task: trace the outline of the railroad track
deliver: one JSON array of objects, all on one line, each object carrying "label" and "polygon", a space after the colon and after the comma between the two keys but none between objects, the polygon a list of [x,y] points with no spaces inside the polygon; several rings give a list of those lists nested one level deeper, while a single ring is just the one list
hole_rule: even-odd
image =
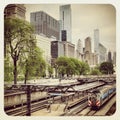
[{"label": "railroad track", "polygon": [[[27,114],[27,105],[25,104],[23,105],[22,105],[18,107],[6,110],[5,111],[7,115],[16,116],[23,116]],[[44,100],[31,103],[31,113],[44,108],[47,108],[49,104],[48,105],[48,101],[52,101],[53,99],[53,98],[49,98]],[[54,98],[54,101],[54,102],[60,100],[60,96],[58,96]]]},{"label": "railroad track", "polygon": [[87,96],[84,97],[79,100],[76,100],[78,101],[67,106],[67,112],[63,115],[66,116],[74,116],[78,114],[80,112],[87,107]]},{"label": "railroad track", "polygon": [[88,116],[92,116],[98,111],[94,110],[92,110],[90,111],[84,115]]}]

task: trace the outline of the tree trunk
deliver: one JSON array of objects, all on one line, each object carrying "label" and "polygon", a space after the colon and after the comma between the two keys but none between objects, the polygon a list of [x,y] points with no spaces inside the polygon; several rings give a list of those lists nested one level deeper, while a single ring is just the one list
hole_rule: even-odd
[{"label": "tree trunk", "polygon": [[24,85],[25,84],[27,83],[28,75],[28,70],[26,70],[25,77]]},{"label": "tree trunk", "polygon": [[13,72],[14,76],[14,84],[17,84],[17,62],[16,57],[13,59],[14,63],[14,68]]}]

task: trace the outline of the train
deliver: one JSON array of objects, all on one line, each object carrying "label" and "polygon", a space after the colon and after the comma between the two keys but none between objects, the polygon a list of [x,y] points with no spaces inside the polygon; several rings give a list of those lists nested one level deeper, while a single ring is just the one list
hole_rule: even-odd
[{"label": "train", "polygon": [[115,84],[113,85],[106,85],[94,90],[90,91],[88,94],[88,106],[92,108],[90,109],[98,109],[104,104],[115,94],[116,94],[116,85]]}]

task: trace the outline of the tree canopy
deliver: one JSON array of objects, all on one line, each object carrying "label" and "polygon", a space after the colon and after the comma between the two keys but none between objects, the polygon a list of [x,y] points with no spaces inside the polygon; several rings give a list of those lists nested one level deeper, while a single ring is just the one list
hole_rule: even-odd
[{"label": "tree canopy", "polygon": [[113,74],[114,70],[113,64],[110,62],[104,62],[100,64],[100,68],[99,68],[102,73],[105,74]]},{"label": "tree canopy", "polygon": [[6,54],[10,54],[10,55],[13,61],[13,65],[14,69],[13,70],[14,80],[14,84],[17,84],[17,67],[18,61],[23,54],[26,56],[27,56],[27,53],[31,52],[36,44],[36,42],[35,38],[33,34],[33,30],[30,24],[27,22],[23,20],[16,18],[5,18],[4,25],[4,40],[5,46],[3,47],[7,48],[5,50],[5,56]]},{"label": "tree canopy", "polygon": [[56,60],[56,62],[58,70],[58,72],[61,76],[62,74],[62,78],[65,74],[68,76],[76,75],[80,75],[87,74],[87,73],[89,70],[89,65],[87,63],[83,62],[80,61],[74,58],[60,57]]}]

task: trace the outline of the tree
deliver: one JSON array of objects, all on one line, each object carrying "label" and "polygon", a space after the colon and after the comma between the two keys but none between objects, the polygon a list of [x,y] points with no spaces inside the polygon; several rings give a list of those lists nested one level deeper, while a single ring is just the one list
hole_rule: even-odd
[{"label": "tree", "polygon": [[105,74],[113,74],[114,70],[113,64],[110,62],[104,62],[100,64],[100,68],[99,68],[102,73]]},{"label": "tree", "polygon": [[81,70],[81,63],[78,59],[72,58],[69,59],[72,61],[73,61],[75,66],[74,67],[74,75],[77,74],[75,75],[79,75]]},{"label": "tree", "polygon": [[37,47],[35,47],[32,52],[31,51],[25,59],[24,56],[22,60],[21,61],[20,66],[22,67],[25,79],[24,83],[26,84],[27,80],[31,77],[36,76],[44,76],[45,75],[46,65],[46,64],[42,57],[42,51]]},{"label": "tree", "polygon": [[17,84],[17,67],[18,61],[23,54],[27,55],[27,53],[31,52],[33,49],[36,43],[36,42],[35,38],[33,34],[33,30],[30,24],[27,22],[23,20],[16,18],[5,18],[4,27],[4,35],[5,48],[6,46],[10,49],[8,49],[8,55],[9,53],[13,61],[13,65],[14,69],[13,71],[14,79],[14,84]]},{"label": "tree", "polygon": [[56,62],[59,75],[61,75],[63,78],[64,74],[66,74],[66,70],[67,62],[67,57],[61,57],[57,58]]},{"label": "tree", "polygon": [[4,58],[4,74],[5,72],[4,76],[4,80],[8,82],[11,81],[12,81],[13,77],[12,70],[13,72],[13,67],[11,63],[10,62],[8,57],[7,56],[5,60]]},{"label": "tree", "polygon": [[85,62],[82,62],[80,63],[81,65],[80,75],[84,75],[88,73],[90,69],[89,65]]},{"label": "tree", "polygon": [[102,73],[99,71],[100,70],[95,68],[91,70],[90,74],[93,75],[100,75]]},{"label": "tree", "polygon": [[60,57],[59,57],[56,62],[56,63],[58,67],[58,73],[62,75],[63,77],[66,73],[68,77],[70,75],[76,75],[74,74],[78,75],[87,74],[85,73],[89,72],[89,65],[87,63],[83,62],[80,61],[74,58]]},{"label": "tree", "polygon": [[51,77],[53,73],[53,70],[52,65],[51,67],[48,63],[48,69],[49,77]]}]

